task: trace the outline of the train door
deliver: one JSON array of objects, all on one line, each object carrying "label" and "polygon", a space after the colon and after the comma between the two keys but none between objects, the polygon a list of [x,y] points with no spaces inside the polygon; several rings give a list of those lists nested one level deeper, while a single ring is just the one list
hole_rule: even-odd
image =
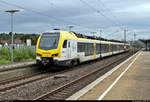
[{"label": "train door", "polygon": [[68,44],[67,45],[68,40],[64,40],[61,51],[61,56],[64,60],[68,58],[68,54],[67,56],[68,50],[67,46]]},{"label": "train door", "polygon": [[71,45],[70,47],[71,43],[70,45],[70,40],[68,40],[68,44],[67,51],[67,56],[69,60],[71,57]]},{"label": "train door", "polygon": [[68,58],[71,59],[75,58],[77,55],[77,45],[75,41],[73,40],[68,40]]},{"label": "train door", "polygon": [[114,45],[112,43],[111,45],[111,53],[113,56],[114,49]]}]

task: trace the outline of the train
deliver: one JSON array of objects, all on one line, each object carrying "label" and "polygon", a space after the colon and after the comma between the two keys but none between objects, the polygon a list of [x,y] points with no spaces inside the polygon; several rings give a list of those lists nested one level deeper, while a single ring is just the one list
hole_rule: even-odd
[{"label": "train", "polygon": [[60,30],[49,30],[44,32],[39,36],[36,47],[36,64],[40,65],[44,65],[44,66],[52,64],[54,65],[65,66],[73,66],[78,64],[84,62],[100,58],[117,54],[124,52],[129,51],[130,47],[130,45],[126,43],[119,42],[109,41],[100,40],[95,38],[85,36],[81,34],[76,34],[78,33],[68,31]]}]

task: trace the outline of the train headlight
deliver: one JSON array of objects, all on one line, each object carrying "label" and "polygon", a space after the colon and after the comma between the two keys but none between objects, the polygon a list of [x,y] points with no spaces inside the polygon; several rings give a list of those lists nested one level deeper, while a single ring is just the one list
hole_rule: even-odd
[{"label": "train headlight", "polygon": [[54,54],[52,54],[53,58],[55,56],[58,56],[58,53]]},{"label": "train headlight", "polygon": [[35,55],[40,56],[42,55],[38,53]]}]

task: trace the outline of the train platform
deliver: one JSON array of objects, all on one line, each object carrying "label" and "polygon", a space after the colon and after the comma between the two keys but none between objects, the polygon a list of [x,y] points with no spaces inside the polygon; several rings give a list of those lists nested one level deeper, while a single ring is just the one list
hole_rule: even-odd
[{"label": "train platform", "polygon": [[129,58],[125,61],[114,68],[87,86],[70,97],[65,100],[150,100],[150,52],[140,51],[134,55]]}]

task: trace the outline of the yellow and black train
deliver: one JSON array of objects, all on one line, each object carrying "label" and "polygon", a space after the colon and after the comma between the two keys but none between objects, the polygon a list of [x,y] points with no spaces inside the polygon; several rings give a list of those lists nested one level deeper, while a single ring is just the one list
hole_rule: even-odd
[{"label": "yellow and black train", "polygon": [[54,30],[50,31],[47,31],[42,33],[39,38],[36,47],[36,60],[37,64],[45,65],[49,64],[53,64],[65,66],[76,65],[76,64],[91,60],[93,60],[101,57],[110,56],[114,54],[116,54],[124,52],[129,50],[130,48],[129,44],[122,43],[118,42],[106,41],[101,40],[91,39],[85,37],[77,36],[77,34],[73,32],[64,31],[58,30]]}]

